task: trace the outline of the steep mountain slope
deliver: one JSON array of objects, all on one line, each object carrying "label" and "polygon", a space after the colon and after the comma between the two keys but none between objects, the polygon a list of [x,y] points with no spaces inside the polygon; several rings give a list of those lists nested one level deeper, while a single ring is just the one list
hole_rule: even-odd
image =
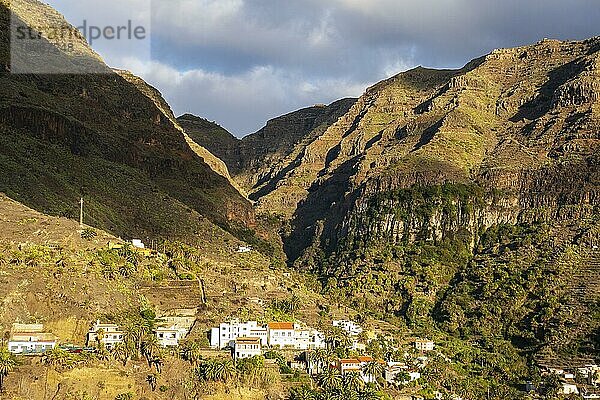
[{"label": "steep mountain slope", "polygon": [[[81,238],[79,224],[73,220],[45,215],[0,194],[0,326],[0,332],[7,337],[13,323],[43,323],[46,329],[57,336],[61,342],[83,346],[91,322],[97,319],[117,322],[127,326],[135,321],[140,310],[152,310],[159,315],[181,309],[197,310],[197,320],[188,340],[206,343],[206,330],[230,316],[246,315],[250,318],[267,318],[270,301],[288,299],[291,291],[299,297],[303,307],[297,317],[315,325],[321,318],[318,306],[328,304],[326,299],[310,290],[300,274],[273,267],[268,258],[257,252],[238,254],[237,249],[242,243],[232,236],[215,227],[204,231],[204,240],[194,248],[178,242],[167,242],[160,246],[161,253],[151,257],[145,257],[125,247],[119,250],[108,248],[107,242],[122,243],[118,238],[96,229],[94,237]],[[135,357],[125,366],[111,359],[89,359],[70,365],[64,362],[50,365],[40,362],[40,358],[22,357],[17,368],[4,379],[2,399],[42,399],[50,393],[57,400],[88,398],[83,392],[92,393],[95,399],[113,400],[118,394],[131,392],[138,398],[156,399],[193,398],[193,367],[177,357],[164,352],[164,369],[158,380],[169,390],[151,392],[145,378],[153,372],[143,357]],[[269,391],[285,393],[285,387],[275,384]],[[236,395],[224,395],[220,398],[245,398],[236,391]],[[256,391],[255,398],[266,398],[267,392]],[[214,357],[216,352],[205,349],[206,354]]]},{"label": "steep mountain slope", "polygon": [[[227,181],[227,169],[218,159],[199,146],[192,151],[161,95],[137,78],[111,71],[80,37],[62,38],[74,43],[75,53],[54,52],[60,63],[93,63],[96,70],[104,70],[103,74],[48,75],[18,75],[10,73],[8,21],[10,17],[6,2],[0,4],[2,63],[5,67],[0,74],[0,189],[15,199],[46,213],[70,216],[76,215],[78,199],[82,193],[87,199],[87,222],[116,234],[129,237],[156,238],[172,237],[191,238],[211,225],[254,224],[252,205]],[[49,7],[33,0],[10,1],[10,6],[25,25],[41,26],[66,23],[62,17]],[[61,43],[43,42],[46,47]]]},{"label": "steep mountain slope", "polygon": [[194,141],[205,147],[225,161],[235,180],[249,193],[249,197],[254,200],[265,197],[263,193],[270,192],[279,185],[281,177],[285,175],[285,171],[290,157],[295,158],[299,149],[320,135],[350,109],[357,99],[344,99],[327,106],[323,105],[318,105],[293,112],[269,121],[261,130],[242,139],[237,139],[221,127],[215,124],[195,116],[185,115],[178,118],[180,124]]},{"label": "steep mountain slope", "polygon": [[[379,227],[354,221],[357,211],[365,210],[370,195],[418,185],[435,185],[447,182],[482,185],[514,195],[498,220],[518,222],[521,209],[543,205],[527,195],[541,190],[551,194],[554,200],[568,192],[574,201],[583,200],[584,211],[597,190],[594,173],[597,166],[594,157],[598,142],[598,60],[599,38],[582,42],[543,41],[534,46],[498,51],[472,62],[459,71],[439,71],[417,68],[375,85],[341,119],[308,145],[297,162],[287,165],[287,184],[305,190],[306,198],[295,211],[294,223],[301,232],[326,215],[329,227],[327,234],[346,235],[351,225],[360,226],[364,234]],[[395,220],[387,227],[396,233],[395,240],[400,240],[405,232],[401,221]],[[562,186],[542,176],[576,174],[573,180],[561,182]],[[331,224],[334,215],[349,219]],[[275,192],[289,190],[282,184]],[[443,231],[431,238],[441,238]]]},{"label": "steep mountain slope", "polygon": [[[290,217],[290,230],[285,240],[287,256],[295,265],[320,274],[326,290],[345,296],[359,309],[373,311],[424,329],[437,321],[448,330],[468,338],[500,335],[520,348],[540,354],[547,351],[580,351],[598,354],[597,336],[599,331],[597,275],[600,209],[600,37],[578,42],[543,41],[531,46],[496,51],[473,61],[460,70],[432,70],[418,67],[370,87],[345,115],[319,135],[295,147],[279,169],[277,183],[253,194],[264,211],[281,210]],[[554,314],[552,322],[546,316]]]},{"label": "steep mountain slope", "polygon": [[205,147],[212,153],[224,161],[228,168],[231,174],[235,174],[239,168],[239,156],[240,140],[218,124],[190,114],[185,114],[177,118],[179,124],[194,142]]}]

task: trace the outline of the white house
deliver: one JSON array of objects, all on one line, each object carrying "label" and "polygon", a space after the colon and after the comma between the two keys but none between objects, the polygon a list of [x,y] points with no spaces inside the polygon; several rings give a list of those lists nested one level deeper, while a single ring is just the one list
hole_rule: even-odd
[{"label": "white house", "polygon": [[180,327],[175,324],[170,326],[163,326],[156,328],[155,333],[159,343],[164,347],[174,347],[179,345],[179,341],[185,338],[188,333],[187,329]]},{"label": "white house", "polygon": [[573,394],[579,394],[579,391],[577,387],[574,383],[563,382],[562,385],[561,393],[566,395]]},{"label": "white house", "polygon": [[407,373],[408,379],[403,382],[404,384],[420,379],[421,375],[419,372],[412,370],[406,365],[403,363],[391,362],[387,364],[384,374],[384,378],[387,382],[391,384],[396,383],[396,377],[401,373]]},{"label": "white house", "polygon": [[266,326],[261,326],[255,321],[240,322],[239,320],[235,319],[227,323],[221,323],[219,327],[211,329],[211,347],[220,349],[233,346],[235,341],[239,337],[257,337],[260,339],[262,347],[268,344],[268,331]]},{"label": "white house", "polygon": [[327,347],[325,334],[317,330],[311,330],[310,333],[310,338],[309,345],[308,349],[324,349]]},{"label": "white house", "polygon": [[237,252],[240,253],[248,253],[252,251],[253,250],[252,247],[246,246],[239,246]]},{"label": "white house", "polygon": [[268,342],[269,346],[277,348],[296,348],[295,324],[290,322],[273,322],[268,324]]},{"label": "white house", "polygon": [[87,346],[98,343],[99,341],[109,350],[113,349],[116,344],[124,342],[124,334],[117,324],[103,324],[98,319],[94,324],[90,330],[87,335]]},{"label": "white house", "polygon": [[594,364],[590,364],[583,367],[578,368],[578,373],[585,379],[586,379],[588,384],[593,385],[597,385],[600,381],[600,375],[598,374],[600,371],[600,367]]},{"label": "white house", "polygon": [[218,327],[212,327],[210,331],[210,347],[214,349],[220,349],[220,328]]},{"label": "white house", "polygon": [[355,358],[345,359],[341,359],[336,362],[336,367],[340,372],[343,375],[350,372],[354,372],[359,373],[365,383],[372,383],[376,381],[377,377],[373,376],[369,376],[363,373],[363,367],[369,363],[375,361],[372,357],[357,357]]},{"label": "white house", "polygon": [[346,320],[335,320],[331,323],[334,327],[338,327],[342,329],[352,336],[356,336],[360,335],[363,331],[362,327],[358,324],[352,321]]},{"label": "white house", "polygon": [[8,344],[8,350],[14,354],[41,354],[56,347],[57,343],[57,337],[50,333],[43,332],[43,325],[39,324],[28,325],[24,324],[13,324]]},{"label": "white house", "polygon": [[586,400],[593,400],[600,399],[600,394],[596,393],[584,393],[586,394],[582,394],[583,399]]},{"label": "white house", "polygon": [[433,341],[425,339],[416,339],[414,343],[415,349],[418,351],[425,352],[432,351],[435,349],[435,345]]},{"label": "white house", "polygon": [[261,342],[260,338],[256,337],[239,337],[235,340],[233,354],[235,360],[239,359],[250,358],[256,356],[260,356],[262,353]]},{"label": "white house", "polygon": [[144,249],[145,247],[144,243],[139,239],[132,239],[131,243],[135,248]]}]

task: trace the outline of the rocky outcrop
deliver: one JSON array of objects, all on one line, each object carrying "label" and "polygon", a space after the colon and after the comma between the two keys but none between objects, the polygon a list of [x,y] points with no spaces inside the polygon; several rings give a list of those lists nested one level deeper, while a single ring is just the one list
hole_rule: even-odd
[{"label": "rocky outcrop", "polygon": [[[350,110],[329,128],[296,151],[279,169],[278,183],[267,191],[257,192],[258,205],[268,211],[275,204],[294,207],[285,214],[290,216],[293,229],[288,241],[288,254],[293,261],[314,244],[314,238],[306,232],[320,232],[319,243],[330,252],[348,238],[410,240],[420,237],[426,240],[441,240],[445,233],[464,228],[472,233],[475,242],[478,231],[499,223],[517,224],[583,218],[596,211],[589,201],[598,198],[598,183],[594,177],[597,173],[600,123],[598,96],[598,55],[600,38],[579,42],[546,41],[520,48],[499,50],[471,62],[461,70],[441,71],[418,68],[389,79],[369,88]],[[468,213],[446,214],[442,208],[425,218],[408,216],[400,218],[373,210],[414,209],[409,200],[398,201],[391,195],[382,203],[378,203],[382,194],[422,187],[443,187],[446,183],[480,188],[482,192],[478,205]],[[455,199],[452,208],[464,209],[466,200]],[[442,206],[431,198],[431,208]]]}]

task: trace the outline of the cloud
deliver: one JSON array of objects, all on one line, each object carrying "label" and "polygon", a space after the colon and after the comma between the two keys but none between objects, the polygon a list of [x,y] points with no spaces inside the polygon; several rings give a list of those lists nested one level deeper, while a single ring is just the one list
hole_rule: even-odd
[{"label": "cloud", "polygon": [[[216,119],[239,135],[253,131],[269,117],[317,102],[327,102],[338,97],[359,95],[366,86],[416,65],[457,68],[495,48],[528,44],[546,37],[565,39],[581,39],[599,34],[600,9],[596,0],[503,0],[317,0],[152,0],[152,62],[136,62],[132,70],[141,74],[164,93],[178,114],[186,111]],[[100,8],[117,13],[121,10],[134,11],[138,0],[119,0],[119,5]],[[100,52],[115,66],[125,66],[126,54],[112,54],[108,47]],[[69,8],[70,15],[85,12],[64,6],[77,0],[50,0],[51,4]]]},{"label": "cloud", "polygon": [[[343,79],[314,79],[308,80],[299,75],[278,69],[272,66],[260,66],[236,75],[229,75],[197,69],[182,71],[160,62],[147,63],[134,59],[125,59],[122,63],[159,88],[177,113],[191,112],[219,122],[226,128],[239,136],[251,133],[263,126],[266,120],[286,113],[292,110],[323,102],[330,102],[350,95],[359,96],[370,82],[355,82]],[[231,112],[235,112],[235,118],[231,118]]]}]

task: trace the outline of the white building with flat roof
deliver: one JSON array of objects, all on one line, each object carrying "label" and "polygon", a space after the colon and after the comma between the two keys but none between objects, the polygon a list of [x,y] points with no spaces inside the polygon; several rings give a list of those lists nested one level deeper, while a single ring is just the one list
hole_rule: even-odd
[{"label": "white building with flat roof", "polygon": [[236,360],[240,359],[249,358],[262,355],[262,351],[261,342],[260,338],[256,337],[239,337],[234,341],[233,358]]},{"label": "white building with flat roof", "polygon": [[54,349],[57,344],[57,337],[50,333],[38,332],[20,332],[11,334],[8,344],[8,350],[14,354],[22,354],[26,355],[31,354],[42,354],[47,351]]},{"label": "white building with flat roof", "polygon": [[117,324],[102,323],[98,319],[87,333],[87,345],[90,346],[98,343],[102,343],[106,349],[110,350],[113,349],[116,344],[124,342],[124,334]]},{"label": "white building with flat roof", "polygon": [[435,344],[433,341],[426,339],[418,339],[414,341],[414,346],[417,351],[426,352],[433,351],[435,348]]},{"label": "white building with flat roof", "polygon": [[179,326],[175,324],[170,326],[160,326],[155,329],[154,333],[159,343],[164,347],[174,347],[178,346],[180,341],[186,337],[188,333],[188,330]]},{"label": "white building with flat roof", "polygon": [[239,322],[241,321],[235,319],[225,323],[221,323],[218,328],[212,328],[210,337],[211,347],[221,349],[227,347],[233,347],[237,338],[240,337],[259,337],[262,346],[266,346],[268,342],[268,330],[266,326],[260,325],[255,321]]},{"label": "white building with flat roof", "polygon": [[331,323],[334,327],[338,327],[342,329],[350,335],[352,336],[356,336],[360,335],[363,331],[363,328],[358,324],[352,321],[346,320],[335,320]]}]

